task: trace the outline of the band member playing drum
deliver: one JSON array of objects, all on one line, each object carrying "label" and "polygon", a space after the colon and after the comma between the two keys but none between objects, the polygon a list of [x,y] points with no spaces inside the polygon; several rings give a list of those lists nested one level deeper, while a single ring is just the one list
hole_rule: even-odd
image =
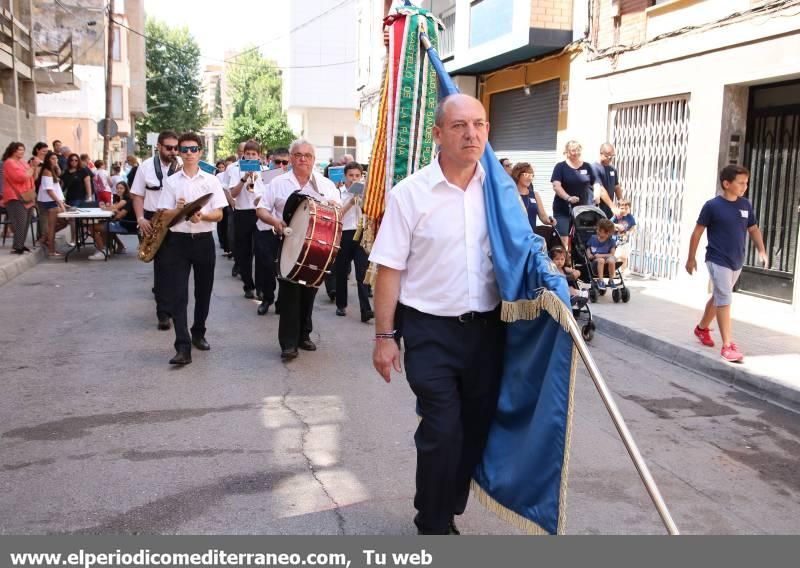
[{"label": "band member playing drum", "polygon": [[[256,230],[256,216],[255,209],[261,193],[261,177],[260,172],[241,172],[237,162],[228,169],[228,185],[231,197],[235,200],[234,221],[235,241],[234,250],[237,263],[243,283],[244,297],[250,299],[254,298],[255,283],[253,277],[253,241]],[[245,142],[243,159],[250,160],[260,160],[261,149],[258,142],[252,139]]]},{"label": "band member playing drum", "polygon": [[[158,137],[157,144],[158,157],[154,156],[144,161],[138,168],[130,190],[133,200],[133,205],[139,229],[143,235],[148,235],[151,231],[150,221],[158,207],[161,190],[166,179],[173,174],[179,166],[177,159],[178,147],[178,135],[173,131],[167,130],[161,132]],[[160,258],[157,254],[154,263],[154,280],[153,291],[156,303],[156,313],[158,320],[158,330],[168,330],[170,326],[170,320],[164,308],[160,292],[160,285],[163,278],[164,268]]]},{"label": "band member playing drum", "polygon": [[[254,239],[255,265],[256,263],[255,278],[256,288],[261,291],[263,296],[257,311],[258,315],[266,315],[270,305],[275,303],[276,315],[279,308],[275,298],[276,282],[276,262],[280,249],[280,239],[271,226],[259,218],[256,224],[256,231]],[[270,164],[272,170],[288,171],[289,159],[289,151],[285,148],[279,148],[272,152]]]},{"label": "band member playing drum", "polygon": [[[227,204],[220,182],[214,175],[203,172],[198,166],[202,152],[201,138],[196,133],[184,133],[177,140],[179,151],[184,163],[183,170],[166,180],[158,204],[159,209],[175,210],[212,192],[210,200],[187,221],[182,221],[171,227],[158,254],[163,257],[164,277],[165,281],[162,292],[167,311],[174,324],[176,338],[175,343],[176,355],[170,360],[170,364],[181,365],[191,363],[191,345],[200,350],[209,350],[210,346],[205,338],[207,318],[214,278],[215,260],[215,247],[213,233],[216,223],[222,219],[222,210]],[[190,271],[194,271],[194,319],[190,334],[187,321],[188,285]]]},{"label": "band member playing drum", "polygon": [[[271,225],[278,235],[283,235],[288,223],[284,222],[284,208],[289,197],[295,192],[322,201],[338,205],[340,200],[339,192],[333,183],[322,175],[314,174],[315,148],[308,142],[301,139],[293,142],[289,149],[292,170],[272,180],[258,206],[258,217]],[[297,348],[310,351],[316,350],[316,346],[311,340],[313,303],[317,291],[316,287],[304,285],[283,278],[279,280],[280,313],[279,330],[279,342],[282,350],[281,357],[286,360],[296,358],[298,354]]]}]

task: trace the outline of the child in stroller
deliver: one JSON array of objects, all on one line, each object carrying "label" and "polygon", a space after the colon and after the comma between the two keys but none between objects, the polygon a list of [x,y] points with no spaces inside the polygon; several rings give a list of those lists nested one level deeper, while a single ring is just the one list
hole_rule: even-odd
[{"label": "child in stroller", "polygon": [[[591,302],[596,302],[599,295],[604,295],[607,287],[612,290],[612,298],[615,303],[622,301],[627,303],[630,299],[630,292],[627,288],[619,268],[621,264],[613,255],[615,245],[614,236],[614,225],[599,208],[591,206],[579,206],[572,209],[573,226],[571,243],[572,253],[576,268],[580,269],[582,274],[592,285],[588,295]],[[608,274],[608,284],[603,279],[603,271]]]}]

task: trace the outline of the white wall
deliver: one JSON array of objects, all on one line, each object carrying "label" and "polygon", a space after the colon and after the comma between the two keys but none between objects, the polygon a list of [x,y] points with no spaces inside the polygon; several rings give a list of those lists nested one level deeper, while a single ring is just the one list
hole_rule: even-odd
[{"label": "white wall", "polygon": [[[357,2],[349,2],[338,8],[334,8],[342,0],[305,0],[301,2],[291,2],[286,4],[289,14],[287,29],[291,30],[306,23],[311,22],[291,33],[285,41],[289,47],[287,65],[283,78],[283,106],[285,110],[297,107],[341,108],[358,109],[358,99],[355,89],[358,29],[357,18]],[[330,9],[331,13],[316,18]]]},{"label": "white wall", "polygon": [[[354,136],[357,123],[355,109],[309,108],[299,108],[287,111],[287,117],[291,127],[304,138],[314,145],[316,149],[316,162],[327,162],[329,158],[333,156],[333,136]],[[357,151],[356,159],[364,161],[367,155]]]},{"label": "white wall", "polygon": [[74,75],[79,79],[81,87],[79,90],[37,95],[37,106],[39,116],[48,117],[90,118],[96,120],[103,118],[105,109],[105,82],[104,69],[98,66],[74,65]]}]

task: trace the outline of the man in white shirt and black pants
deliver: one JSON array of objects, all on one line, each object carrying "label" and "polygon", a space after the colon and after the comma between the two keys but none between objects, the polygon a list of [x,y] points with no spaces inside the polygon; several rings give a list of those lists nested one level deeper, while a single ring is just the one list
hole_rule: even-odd
[{"label": "man in white shirt and black pants", "polygon": [[364,281],[368,267],[368,257],[358,241],[354,240],[361,214],[360,195],[353,194],[349,190],[355,182],[360,182],[363,175],[363,167],[355,161],[350,161],[345,166],[344,172],[345,178],[344,185],[340,188],[342,197],[342,236],[340,246],[335,263],[336,288],[337,292],[335,298],[337,307],[336,316],[346,316],[346,310],[348,303],[347,279],[351,262],[355,264],[355,271],[357,290],[361,316],[361,321],[365,323],[374,317],[370,304],[367,287]]},{"label": "man in white shirt and black pants", "polygon": [[477,99],[464,95],[449,95],[437,107],[433,137],[441,151],[432,163],[399,183],[390,193],[387,208],[369,259],[379,265],[375,294],[376,330],[373,364],[381,376],[389,383],[391,370],[401,371],[398,335],[403,337],[407,380],[416,396],[421,420],[415,435],[417,461],[415,507],[418,512],[414,520],[420,534],[459,534],[453,519],[466,508],[471,476],[479,463],[496,406],[502,367],[505,331],[500,319],[500,300],[492,262],[483,193],[484,172],[479,162],[488,138],[489,127],[483,107]]},{"label": "man in white shirt and black pants", "polygon": [[[323,176],[314,174],[315,148],[305,140],[296,140],[291,144],[289,151],[292,171],[277,177],[271,181],[258,205],[257,212],[259,219],[271,225],[278,235],[282,235],[287,225],[283,218],[284,207],[289,196],[296,192],[314,197],[319,200],[339,204],[340,198],[339,191],[332,182]],[[281,357],[286,360],[297,358],[298,348],[309,351],[316,351],[316,346],[309,337],[313,327],[312,319],[313,305],[318,288],[305,286],[283,279],[279,279],[280,318],[279,323],[279,342],[282,350]]]},{"label": "man in white shirt and black pants", "polygon": [[[261,177],[261,172],[241,172],[238,162],[225,169],[228,173],[228,189],[235,203],[234,212],[234,247],[235,261],[238,266],[243,283],[244,297],[253,300],[256,287],[253,277],[253,243],[257,220],[255,210],[260,194],[257,190],[256,183]],[[261,149],[258,142],[251,139],[244,144],[243,160],[259,160]]]},{"label": "man in white shirt and black pants", "polygon": [[[157,144],[157,155],[145,160],[138,168],[130,190],[133,200],[133,205],[137,220],[139,229],[144,235],[149,235],[152,229],[150,221],[158,208],[158,204],[165,179],[174,174],[179,165],[177,160],[178,146],[178,135],[173,131],[166,130],[159,134]],[[154,260],[154,283],[153,290],[155,297],[158,322],[158,329],[167,331],[170,327],[170,321],[164,307],[160,290],[162,284],[164,269],[159,250]]]},{"label": "man in white shirt and black pants", "polygon": [[[163,256],[165,284],[162,291],[165,305],[175,327],[175,343],[176,355],[170,360],[170,364],[181,365],[191,363],[191,345],[201,350],[209,350],[210,346],[205,338],[207,319],[213,285],[216,254],[213,234],[217,222],[222,219],[222,210],[227,203],[221,184],[215,176],[199,169],[202,145],[200,136],[194,133],[183,133],[178,140],[179,149],[184,165],[182,170],[168,179],[161,193],[158,205],[159,209],[175,210],[211,192],[212,198],[187,221],[182,221],[171,227],[159,252]],[[194,271],[194,319],[190,334],[187,321],[188,285],[190,271]]]},{"label": "man in white shirt and black pants", "polygon": [[[256,225],[256,231],[254,239],[255,273],[255,280],[256,288],[261,291],[263,296],[257,311],[257,315],[266,315],[270,305],[275,304],[276,315],[279,311],[275,295],[277,274],[276,263],[281,243],[280,239],[271,226],[259,218]],[[285,148],[278,148],[271,155],[271,166],[273,170],[281,170],[285,173],[288,169],[289,161],[289,151]]]}]

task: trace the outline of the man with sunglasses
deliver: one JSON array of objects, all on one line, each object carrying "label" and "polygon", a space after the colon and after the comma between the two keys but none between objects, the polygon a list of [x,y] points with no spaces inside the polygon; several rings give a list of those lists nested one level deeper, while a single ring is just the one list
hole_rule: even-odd
[{"label": "man with sunglasses", "polygon": [[[258,315],[266,315],[270,305],[275,304],[275,314],[280,312],[275,298],[276,282],[276,262],[281,243],[280,239],[275,233],[272,226],[259,218],[256,224],[256,230],[254,238],[255,264],[255,280],[256,288],[262,292],[262,299],[257,311]],[[270,166],[271,170],[281,170],[287,172],[290,161],[288,148],[278,148],[271,153]]]},{"label": "man with sunglasses", "polygon": [[[133,200],[133,206],[140,232],[145,235],[149,235],[152,231],[150,220],[158,208],[158,204],[164,182],[169,176],[173,175],[180,166],[178,159],[178,136],[174,131],[166,130],[159,134],[157,144],[157,155],[147,159],[138,167],[130,190]],[[162,301],[161,290],[164,268],[159,251],[154,260],[154,279],[153,292],[155,296],[158,325],[159,330],[170,330],[170,321]]]},{"label": "man with sunglasses", "polygon": [[[294,141],[289,148],[290,163],[292,170],[272,180],[258,205],[257,212],[259,219],[272,226],[278,235],[282,235],[287,225],[283,218],[284,208],[290,195],[296,192],[313,197],[319,200],[340,204],[339,191],[329,179],[314,173],[315,149],[308,141],[300,139]],[[311,339],[313,306],[317,288],[305,286],[279,278],[280,319],[278,332],[282,359],[287,360],[297,358],[298,348],[309,351],[316,351],[316,346]]]},{"label": "man with sunglasses", "polygon": [[[213,285],[216,254],[213,234],[217,222],[222,219],[222,209],[228,204],[219,180],[213,175],[199,169],[202,147],[200,136],[192,132],[182,134],[178,139],[178,148],[183,161],[183,169],[166,181],[158,202],[158,208],[170,210],[175,214],[186,204],[212,193],[210,200],[188,220],[182,221],[170,228],[158,254],[162,256],[165,269],[165,283],[162,293],[166,309],[174,324],[176,354],[169,362],[174,365],[185,365],[191,363],[191,346],[203,351],[209,350],[210,346],[205,338],[207,319]],[[191,270],[194,274],[194,318],[190,335],[187,319],[189,276]]]},{"label": "man with sunglasses", "polygon": [[[234,246],[235,262],[239,269],[239,273],[243,282],[244,297],[252,300],[255,296],[254,291],[256,287],[253,277],[253,243],[257,220],[255,210],[261,191],[260,183],[261,177],[259,172],[253,173],[241,172],[238,162],[231,165],[228,169],[228,189],[234,201]],[[245,143],[242,158],[246,160],[260,160],[261,148],[258,142],[251,139]]]}]

